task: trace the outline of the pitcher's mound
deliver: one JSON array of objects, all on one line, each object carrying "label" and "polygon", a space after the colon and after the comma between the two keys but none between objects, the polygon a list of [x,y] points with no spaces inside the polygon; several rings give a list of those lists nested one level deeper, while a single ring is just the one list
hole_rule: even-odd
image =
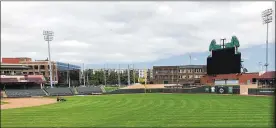
[{"label": "pitcher's mound", "polygon": [[48,104],[56,103],[57,101],[55,99],[45,98],[9,98],[5,99],[1,99],[1,101],[6,102],[8,103],[4,104],[1,105],[1,109],[19,108],[23,107],[27,107],[38,106]]}]

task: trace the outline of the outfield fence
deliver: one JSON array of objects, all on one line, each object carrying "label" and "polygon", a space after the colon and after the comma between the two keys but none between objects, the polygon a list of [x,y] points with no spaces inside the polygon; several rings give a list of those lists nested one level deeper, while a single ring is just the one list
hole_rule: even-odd
[{"label": "outfield fence", "polygon": [[[141,88],[137,89],[120,89],[108,92],[105,93],[107,94],[116,94],[133,93],[213,93],[230,94],[239,94],[240,92],[240,91],[239,87],[235,86],[213,86],[201,86],[203,87],[189,88],[157,88],[145,89]],[[229,88],[229,87],[231,88],[231,92]],[[221,91],[223,88],[223,92]]]},{"label": "outfield fence", "polygon": [[273,95],[275,91],[275,88],[249,88],[248,91],[248,95]]}]

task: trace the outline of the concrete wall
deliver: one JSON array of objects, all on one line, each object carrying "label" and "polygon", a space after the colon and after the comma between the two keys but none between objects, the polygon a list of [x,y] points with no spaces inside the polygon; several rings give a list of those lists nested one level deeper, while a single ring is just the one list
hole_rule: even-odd
[{"label": "concrete wall", "polygon": [[240,95],[248,95],[248,88],[257,88],[257,84],[251,84],[249,85],[240,85]]}]

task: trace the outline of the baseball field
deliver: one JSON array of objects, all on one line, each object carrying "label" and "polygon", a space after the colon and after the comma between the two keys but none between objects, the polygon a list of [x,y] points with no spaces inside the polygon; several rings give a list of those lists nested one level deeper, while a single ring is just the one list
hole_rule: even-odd
[{"label": "baseball field", "polygon": [[84,96],[79,96],[65,97],[68,101],[33,107],[19,108],[1,110],[1,127],[212,127],[212,128],[216,127],[220,128],[225,127],[246,127],[267,128],[272,126],[273,108],[273,97],[240,96],[236,95],[185,94],[120,94],[116,95]]}]

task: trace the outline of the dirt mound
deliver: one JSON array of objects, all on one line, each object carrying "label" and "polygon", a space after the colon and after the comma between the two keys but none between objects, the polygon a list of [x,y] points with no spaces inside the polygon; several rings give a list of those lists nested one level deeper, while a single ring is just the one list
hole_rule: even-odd
[{"label": "dirt mound", "polygon": [[4,98],[6,99],[1,99],[1,101],[6,102],[7,102],[7,104],[3,104],[1,105],[1,109],[19,108],[23,107],[27,107],[38,106],[48,104],[56,103],[57,101],[55,99],[45,98]]}]

